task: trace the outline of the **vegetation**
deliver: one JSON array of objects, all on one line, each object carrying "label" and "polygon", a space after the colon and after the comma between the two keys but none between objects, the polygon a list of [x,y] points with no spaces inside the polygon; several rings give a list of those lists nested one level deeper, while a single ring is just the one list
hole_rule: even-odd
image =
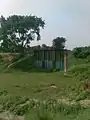
[{"label": "vegetation", "polygon": [[73,53],[74,57],[77,58],[85,59],[86,58],[89,56],[90,56],[90,46],[86,47],[78,47],[74,48]]},{"label": "vegetation", "polygon": [[5,17],[1,16],[1,21],[0,36],[1,46],[1,50],[5,52],[15,52],[24,53],[30,46],[30,42],[35,39],[36,36],[38,41],[39,39],[40,41],[40,28],[44,28],[45,22],[41,19],[43,18],[39,18],[35,16],[20,16],[14,15],[12,16],[11,16],[6,19]]},{"label": "vegetation", "polygon": [[[28,65],[32,62],[27,62],[32,59],[25,59],[15,65],[13,71],[8,71],[9,73],[6,73],[7,71],[5,71],[0,74],[0,105],[1,105],[0,109],[1,113],[5,111],[9,111],[9,112],[14,114],[15,115],[22,116],[24,115],[26,120],[30,120],[28,119],[35,120],[59,120],[60,118],[63,120],[74,120],[72,119],[78,120],[78,119],[82,120],[86,120],[90,119],[89,115],[90,109],[90,101],[89,103],[90,95],[89,88],[87,88],[85,83],[88,78],[89,80],[89,74],[90,72],[89,67],[90,65],[88,61],[85,61],[88,59],[82,59],[74,58],[71,52],[70,51],[69,60],[69,71],[66,75],[62,72],[55,72],[47,73],[43,72],[35,73],[35,70],[32,72],[28,70],[29,73],[25,72],[21,72],[21,70],[20,69],[16,72],[15,68],[21,68],[27,69],[25,65],[29,66]],[[8,59],[6,58],[8,57],[2,57],[2,55],[0,59],[3,66],[6,62],[7,63],[9,64],[5,66],[7,66],[10,64]],[[16,61],[20,60],[22,56],[21,56],[16,55],[19,57],[14,57],[11,62],[11,64],[13,60],[14,64]],[[70,62],[70,58],[71,56],[73,61]],[[86,100],[89,102],[84,102]],[[32,69],[33,67],[31,63]]]},{"label": "vegetation", "polygon": [[31,98],[41,99],[45,100],[43,99],[54,98],[52,99],[58,98],[58,99],[64,96],[69,97],[68,94],[69,92],[70,94],[70,89],[68,89],[71,85],[72,87],[76,86],[76,81],[71,79],[73,78],[68,76],[68,77],[63,75],[63,73],[56,72],[54,73],[43,73],[45,72],[33,73],[35,72],[28,73],[17,71],[18,72],[6,73],[1,73],[0,76],[1,80],[0,78],[0,87],[2,91],[3,89],[7,90],[10,95],[21,96],[29,96]]},{"label": "vegetation", "polygon": [[53,42],[53,47],[57,49],[64,49],[65,45],[66,39],[62,37],[58,37],[54,39]]},{"label": "vegetation", "polygon": [[[79,88],[80,83],[79,79],[76,79],[71,76],[67,76],[62,73],[58,72],[51,74],[53,73],[32,73],[18,72],[14,72],[12,73],[6,73],[0,74],[0,106],[1,104],[0,110],[1,112],[5,111],[9,111],[14,114],[20,116],[25,115],[25,119],[32,119],[30,120],[36,119],[40,119],[40,120],[44,119],[48,119],[48,120],[52,119],[56,120],[60,118],[64,119],[72,119],[72,118],[77,120],[77,116],[81,118],[81,114],[85,112],[86,115],[88,110],[89,112],[89,105],[85,107],[84,102],[83,105],[79,102],[82,100],[89,99],[90,97],[90,96],[89,92],[83,90],[82,92]],[[88,118],[90,117],[88,116],[87,116]]]}]

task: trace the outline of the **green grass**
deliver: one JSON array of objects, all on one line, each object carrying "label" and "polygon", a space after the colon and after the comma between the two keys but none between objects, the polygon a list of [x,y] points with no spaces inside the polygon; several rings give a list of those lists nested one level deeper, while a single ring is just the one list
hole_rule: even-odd
[{"label": "green grass", "polygon": [[[86,109],[81,109],[80,106],[70,106],[64,105],[64,106],[57,103],[54,104],[54,100],[57,100],[62,98],[65,100],[68,98],[73,99],[74,94],[77,94],[77,89],[79,82],[79,80],[72,77],[73,76],[64,75],[64,73],[62,72],[45,73],[41,72],[37,73],[16,72],[12,72],[14,73],[1,73],[0,76],[0,105],[3,105],[3,109],[9,110],[17,114],[17,115],[21,115],[25,114],[25,120],[67,120],[89,120],[90,118],[89,116],[90,108]],[[36,99],[42,102],[42,100],[46,100],[47,101],[44,107],[43,109],[39,102],[37,103],[33,102],[35,101],[30,101],[32,102],[27,104],[27,102],[28,98],[32,99]],[[87,94],[85,93],[83,93],[79,95],[79,99],[80,99]],[[20,97],[15,97],[18,96]],[[1,111],[1,107],[0,109]],[[77,113],[78,110],[78,114]]]},{"label": "green grass", "polygon": [[[58,104],[57,101],[58,100],[62,98],[63,100],[67,102],[67,98],[68,99],[72,100],[70,102],[73,100],[77,100],[76,102],[77,104],[79,100],[82,100],[88,98],[88,96],[90,96],[86,91],[79,92],[78,90],[83,88],[78,88],[78,86],[80,83],[80,78],[83,77],[84,79],[86,78],[81,75],[77,76],[73,76],[65,75],[64,74],[63,72],[54,72],[50,73],[38,72],[39,73],[33,72],[30,73],[26,72],[22,72],[13,70],[13,72],[11,69],[11,73],[6,73],[1,72],[0,75],[0,105],[2,105],[3,107],[0,106],[0,111],[5,110],[12,112],[18,115],[25,115],[25,120],[89,120],[90,118],[90,114],[89,116],[90,111],[90,107],[86,109],[81,108],[78,104],[74,106],[75,105],[69,106],[71,105],[62,104]],[[86,64],[87,62],[86,60],[76,59],[70,54],[68,57],[69,57],[68,65],[70,69],[71,67],[72,69],[73,65]],[[3,65],[2,63],[0,69],[1,71],[6,70],[7,71]],[[41,105],[42,101],[46,101],[46,104],[45,102],[44,107]],[[82,67],[78,71],[82,70],[83,65]],[[37,102],[33,100],[38,100],[38,102]],[[75,70],[77,71],[76,67]]]},{"label": "green grass", "polygon": [[90,60],[89,62],[87,58],[85,59],[75,58],[72,53],[71,51],[68,55],[68,68],[71,68],[76,65],[76,66],[86,64],[90,64]]},{"label": "green grass", "polygon": [[68,115],[66,115],[62,112],[58,112],[54,114],[55,113],[47,112],[49,113],[45,112],[44,115],[42,112],[41,116],[37,114],[39,112],[36,113],[35,111],[30,113],[25,116],[25,119],[28,120],[90,120],[90,109],[85,109],[87,110],[83,110],[79,111],[79,114],[72,114],[72,113]]},{"label": "green grass", "polygon": [[[67,96],[68,91],[68,87],[73,86],[75,86],[76,82],[72,77],[65,77],[63,73],[57,72],[59,73],[27,73],[21,72],[18,72],[14,73],[4,73],[0,74],[0,89],[2,90],[4,89],[8,91],[8,94],[18,96],[28,96],[32,98],[42,99],[53,98],[61,98],[63,96]],[[52,87],[55,86],[56,88]]]}]

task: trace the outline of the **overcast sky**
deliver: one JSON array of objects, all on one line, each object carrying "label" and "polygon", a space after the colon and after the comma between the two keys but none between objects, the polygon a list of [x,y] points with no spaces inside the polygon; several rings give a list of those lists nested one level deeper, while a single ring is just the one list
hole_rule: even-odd
[{"label": "overcast sky", "polygon": [[37,16],[41,17],[46,21],[46,25],[44,30],[41,31],[42,39],[39,43],[35,43],[37,44],[41,44],[44,43],[49,45],[52,43],[52,39],[58,36],[61,36],[66,37],[67,41],[67,48],[71,49],[72,48],[78,46],[90,45],[90,0],[0,0],[0,15],[5,15],[3,16],[7,17],[14,14],[25,15],[33,14]]}]

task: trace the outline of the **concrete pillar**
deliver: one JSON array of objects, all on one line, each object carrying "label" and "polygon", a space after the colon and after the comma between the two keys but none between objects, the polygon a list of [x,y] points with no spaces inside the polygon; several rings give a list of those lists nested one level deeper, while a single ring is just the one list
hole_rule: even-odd
[{"label": "concrete pillar", "polygon": [[67,51],[65,49],[64,54],[64,72],[67,72]]}]

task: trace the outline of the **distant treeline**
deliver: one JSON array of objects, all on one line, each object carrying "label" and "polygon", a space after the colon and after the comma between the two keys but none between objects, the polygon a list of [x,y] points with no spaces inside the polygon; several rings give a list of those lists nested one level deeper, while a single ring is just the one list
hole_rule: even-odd
[{"label": "distant treeline", "polygon": [[86,46],[84,47],[77,47],[73,49],[73,54],[75,58],[79,58],[84,59],[90,56],[90,46]]}]

